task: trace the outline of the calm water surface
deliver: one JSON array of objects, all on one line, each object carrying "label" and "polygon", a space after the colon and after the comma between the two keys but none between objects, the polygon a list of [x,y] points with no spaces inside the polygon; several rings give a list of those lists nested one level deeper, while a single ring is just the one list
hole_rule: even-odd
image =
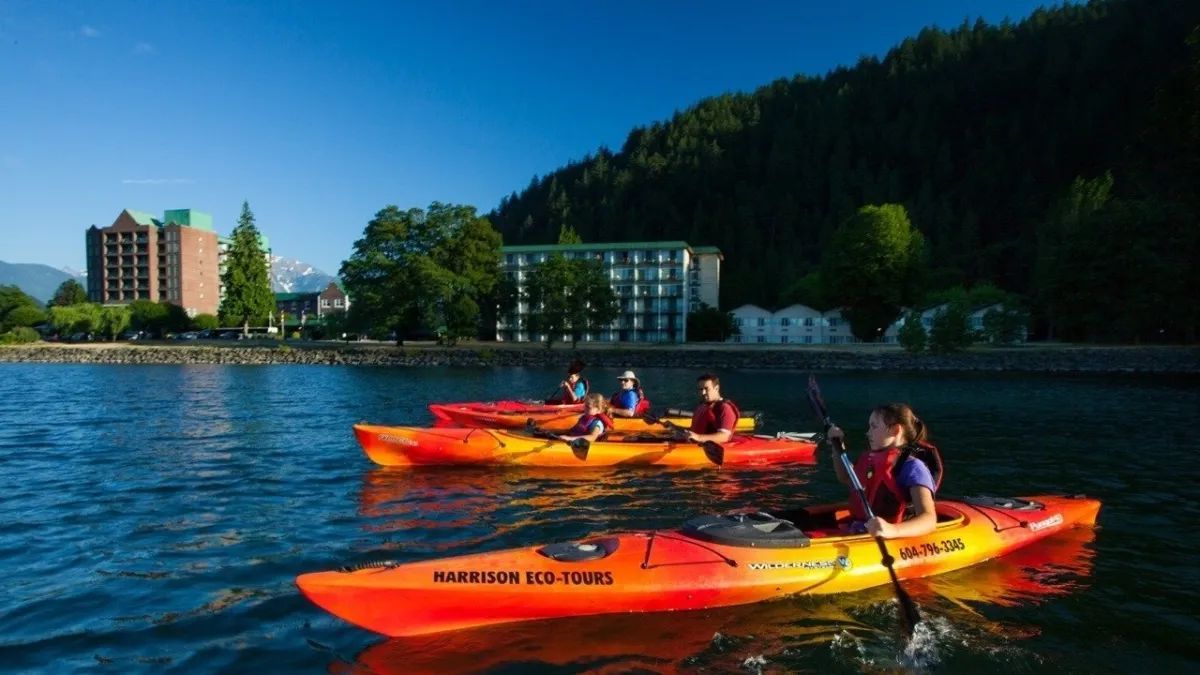
[{"label": "calm water surface", "polygon": [[[374,560],[415,560],[577,538],[600,531],[670,527],[697,513],[844,499],[823,451],[816,462],[773,470],[385,470],[368,463],[349,431],[352,422],[426,423],[426,402],[548,395],[560,377],[555,371],[513,368],[403,369],[303,366],[116,366],[0,364],[0,670],[50,672],[695,672],[851,672],[908,668],[958,672],[1108,672],[1188,670],[1200,663],[1197,578],[1200,390],[1195,379],[948,375],[822,374],[822,387],[835,418],[850,429],[863,428],[870,403],[910,400],[929,423],[947,461],[946,494],[1088,493],[1105,500],[1097,530],[1081,530],[972,569],[906,584],[928,621],[916,641],[900,640],[895,603],[888,588],[822,598],[797,598],[704,612],[588,618],[526,624],[389,641],[341,622],[306,602],[292,584],[296,574]],[[723,372],[724,392],[767,415],[768,430],[813,430],[800,372]],[[695,372],[651,369],[640,372],[656,404],[692,404]],[[592,382],[615,387],[616,371],[591,370]]]}]

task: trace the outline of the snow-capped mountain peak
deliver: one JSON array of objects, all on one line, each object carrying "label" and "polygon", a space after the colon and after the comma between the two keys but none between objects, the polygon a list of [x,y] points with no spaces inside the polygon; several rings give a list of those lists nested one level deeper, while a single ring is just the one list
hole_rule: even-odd
[{"label": "snow-capped mountain peak", "polygon": [[272,288],[274,292],[290,293],[304,293],[317,292],[325,289],[335,278],[309,264],[296,259],[272,255],[271,260]]}]

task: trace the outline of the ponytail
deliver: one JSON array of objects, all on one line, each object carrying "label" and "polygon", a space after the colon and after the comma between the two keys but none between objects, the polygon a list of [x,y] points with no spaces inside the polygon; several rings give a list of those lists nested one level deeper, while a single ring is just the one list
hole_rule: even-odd
[{"label": "ponytail", "polygon": [[905,438],[905,445],[927,442],[928,436],[928,431],[924,422],[918,418],[910,406],[903,403],[891,403],[878,406],[872,412],[878,414],[882,422],[889,427],[899,425]]}]

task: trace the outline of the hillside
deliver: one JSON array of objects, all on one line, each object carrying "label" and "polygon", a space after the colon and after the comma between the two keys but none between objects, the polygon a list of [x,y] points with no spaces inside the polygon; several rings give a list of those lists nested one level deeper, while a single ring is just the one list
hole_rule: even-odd
[{"label": "hillside", "polygon": [[87,284],[81,277],[74,277],[63,271],[46,265],[31,263],[9,263],[0,261],[0,285],[15,285],[27,294],[44,303],[50,300],[59,286],[66,280],[74,278],[79,279],[81,284]]},{"label": "hillside", "polygon": [[725,309],[748,301],[771,308],[788,302],[787,287],[814,267],[833,228],[864,203],[901,202],[930,245],[932,282],[943,285],[984,280],[1030,295],[1039,224],[1076,177],[1095,177],[1112,170],[1118,197],[1142,197],[1148,192],[1195,205],[1196,166],[1169,139],[1184,138],[1195,144],[1195,87],[1179,80],[1200,74],[1200,45],[1189,49],[1186,38],[1200,22],[1200,2],[1177,0],[1118,0],[1040,10],[1016,24],[965,23],[950,31],[930,28],[896,46],[882,59],[869,58],[821,76],[776,81],[748,94],[724,94],[701,102],[667,121],[632,130],[619,153],[604,149],[542,177],[502,201],[490,217],[509,244],[554,242],[563,222],[572,225],[585,241],[685,240],[694,245],[716,245],[725,253],[720,300]]}]

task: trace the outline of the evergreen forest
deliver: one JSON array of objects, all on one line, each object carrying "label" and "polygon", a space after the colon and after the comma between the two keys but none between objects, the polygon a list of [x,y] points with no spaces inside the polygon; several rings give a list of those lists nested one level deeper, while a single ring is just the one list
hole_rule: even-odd
[{"label": "evergreen forest", "polygon": [[727,310],[747,302],[774,309],[804,299],[805,280],[831,255],[835,230],[865,205],[900,204],[924,239],[925,290],[991,284],[1025,298],[1033,318],[1034,336],[1093,341],[1195,341],[1200,171],[1200,3],[1193,0],[1101,0],[1043,8],[1019,21],[993,25],[967,21],[952,29],[928,28],[891,49],[883,58],[868,57],[820,76],[799,75],[767,84],[752,93],[726,93],[700,102],[670,119],[632,130],[620,150],[604,148],[541,177],[504,199],[488,217],[509,244],[553,243],[565,225],[589,242],[677,240],[722,249],[721,309]]}]

